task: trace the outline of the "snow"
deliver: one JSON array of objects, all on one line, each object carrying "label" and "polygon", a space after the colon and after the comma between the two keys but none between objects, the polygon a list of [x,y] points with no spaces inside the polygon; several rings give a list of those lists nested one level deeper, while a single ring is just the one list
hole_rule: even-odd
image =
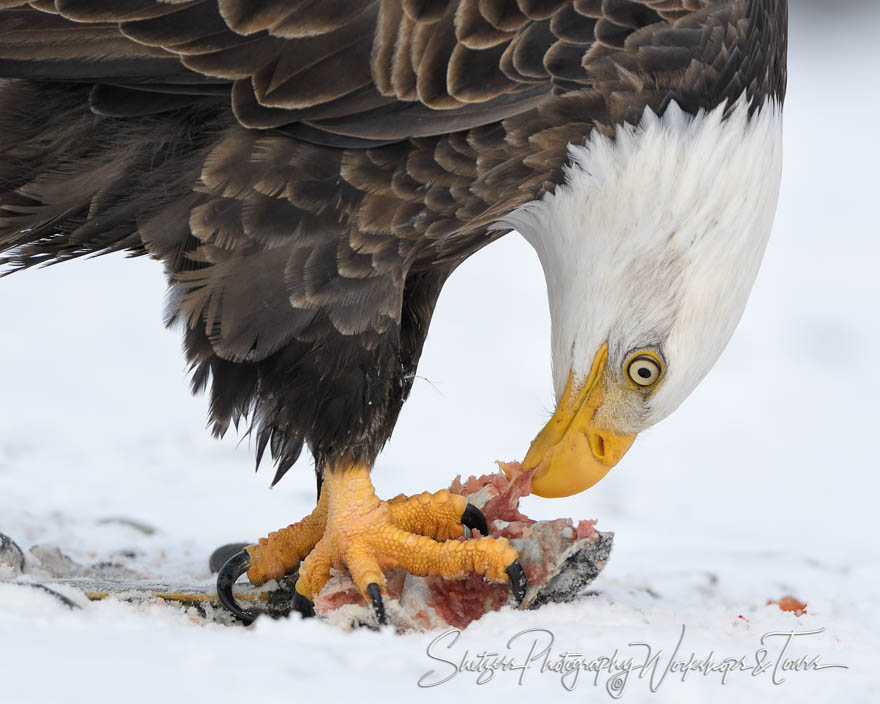
[{"label": "snow", "polygon": [[[598,528],[616,533],[614,553],[592,596],[534,611],[492,613],[463,632],[453,647],[433,646],[434,658],[474,660],[483,650],[526,659],[533,636],[507,641],[524,629],[554,633],[556,654],[645,659],[637,640],[663,650],[662,670],[685,626],[679,657],[753,657],[767,631],[824,631],[794,639],[789,657],[814,656],[849,668],[785,674],[775,686],[769,673],[669,675],[656,693],[634,672],[622,692],[624,702],[876,701],[880,693],[880,533],[875,522],[879,253],[875,187],[880,158],[873,117],[880,111],[874,84],[880,48],[871,38],[880,9],[865,5],[865,14],[836,22],[794,2],[790,92],[786,115],[786,167],[777,225],[743,324],[711,376],[671,418],[639,438],[626,460],[593,490],[566,500],[527,499],[523,509],[535,518],[599,518]],[[214,442],[205,430],[205,398],[190,398],[178,335],[160,327],[164,292],[160,266],[146,260],[122,261],[118,256],[57,266],[0,280],[0,368],[4,369],[0,412],[0,528],[27,550],[32,545],[55,545],[82,564],[115,559],[154,579],[206,582],[212,548],[231,540],[254,539],[310,511],[315,491],[306,459],[271,492],[271,470],[254,475],[252,448],[233,437]],[[451,665],[428,656],[429,644],[442,633],[398,637],[389,632],[340,633],[314,621],[259,621],[250,630],[207,623],[174,606],[87,602],[73,590],[63,590],[84,608],[72,611],[52,597],[27,586],[0,584],[0,702],[292,701],[350,695],[369,702],[388,696],[433,699],[463,695],[507,702],[511,695],[568,695],[558,674],[531,669],[500,671],[480,687],[475,672],[420,690],[451,672]],[[534,251],[511,235],[467,262],[446,287],[434,321],[412,399],[373,475],[380,495],[437,490],[455,476],[492,470],[492,460],[519,458],[552,409],[548,317],[542,274]],[[607,674],[581,673],[571,695],[609,701]],[[809,603],[801,618],[782,612],[767,601],[790,593]],[[130,517],[157,528],[151,535],[104,518]]]}]

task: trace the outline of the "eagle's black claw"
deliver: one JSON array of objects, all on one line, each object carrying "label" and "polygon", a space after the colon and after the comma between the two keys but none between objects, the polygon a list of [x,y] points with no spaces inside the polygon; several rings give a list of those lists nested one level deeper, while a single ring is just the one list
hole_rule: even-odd
[{"label": "eagle's black claw", "polygon": [[212,573],[218,573],[224,564],[234,555],[253,543],[230,543],[222,546],[216,549],[211,555],[209,559],[209,566]]},{"label": "eagle's black claw", "polygon": [[306,597],[294,589],[293,608],[296,611],[304,618],[310,618],[315,616],[314,604]]},{"label": "eagle's black claw", "polygon": [[255,621],[256,616],[241,609],[236,602],[232,592],[232,588],[237,579],[248,570],[250,563],[250,554],[244,550],[240,550],[227,560],[219,570],[216,583],[218,596],[223,606],[247,626]]},{"label": "eagle's black claw", "polygon": [[520,606],[526,594],[527,582],[524,570],[517,559],[506,569],[510,582],[511,590],[516,601]]},{"label": "eagle's black claw", "polygon": [[461,517],[461,523],[472,531],[476,529],[480,532],[481,536],[485,537],[489,535],[489,531],[487,521],[483,513],[477,507],[469,503],[466,508]]},{"label": "eagle's black claw", "polygon": [[379,625],[386,625],[387,621],[380,586],[376,583],[370,583],[367,588],[367,592],[370,598],[371,604]]}]

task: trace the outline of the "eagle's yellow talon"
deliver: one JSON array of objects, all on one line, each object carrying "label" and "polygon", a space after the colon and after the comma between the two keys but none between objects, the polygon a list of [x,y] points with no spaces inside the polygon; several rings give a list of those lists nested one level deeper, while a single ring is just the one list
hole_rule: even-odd
[{"label": "eagle's yellow talon", "polygon": [[314,600],[313,599],[313,595],[310,589],[306,585],[303,579],[298,579],[294,587],[296,592],[310,601]]},{"label": "eagle's yellow talon", "polygon": [[450,540],[464,535],[463,522],[486,524],[482,514],[462,497],[445,490],[433,494],[425,492],[413,497],[398,496],[387,503],[376,498],[366,465],[350,463],[327,468],[320,499],[314,512],[304,520],[270,536],[247,549],[252,560],[248,575],[252,581],[276,578],[299,567],[296,591],[311,602],[331,577],[331,568],[346,569],[367,603],[376,608],[374,595],[386,592],[384,569],[402,568],[415,575],[460,578],[470,573],[477,573],[492,581],[508,581],[507,569],[516,561],[516,554],[505,539],[482,538],[466,541]]},{"label": "eagle's yellow talon", "polygon": [[442,490],[434,494],[427,492],[408,498],[395,497],[389,504],[392,522],[400,529],[439,540],[446,540],[463,536],[464,532],[462,517],[468,504],[466,498],[451,493],[447,490]]},{"label": "eagle's yellow talon", "polygon": [[250,581],[258,586],[270,580],[280,578],[297,568],[302,560],[312,551],[323,535],[326,522],[327,506],[326,498],[322,494],[315,508],[310,515],[298,522],[278,531],[271,533],[256,544],[245,548],[251,558],[251,563],[247,573]]}]

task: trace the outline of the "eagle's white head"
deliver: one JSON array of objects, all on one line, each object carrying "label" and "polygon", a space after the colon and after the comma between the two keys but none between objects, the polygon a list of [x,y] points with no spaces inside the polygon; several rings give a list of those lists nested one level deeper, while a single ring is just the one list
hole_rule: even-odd
[{"label": "eagle's white head", "polygon": [[647,110],[639,126],[621,126],[612,139],[595,133],[585,145],[571,145],[565,183],[553,193],[515,210],[498,225],[517,229],[536,249],[546,275],[551,313],[553,370],[558,407],[553,417],[532,444],[523,468],[537,468],[532,489],[541,496],[565,496],[584,490],[602,478],[630,447],[636,434],[666,417],[693,391],[719,357],[739,321],[759,269],[774,218],[779,191],[782,159],[782,109],[772,98],[750,117],[747,101],[690,116],[674,104],[660,117]]}]

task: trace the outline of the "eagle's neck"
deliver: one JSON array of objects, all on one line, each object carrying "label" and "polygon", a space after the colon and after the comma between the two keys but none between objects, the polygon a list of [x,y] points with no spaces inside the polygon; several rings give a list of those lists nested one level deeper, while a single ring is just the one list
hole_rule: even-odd
[{"label": "eagle's neck", "polygon": [[662,345],[669,362],[666,381],[653,400],[656,416],[665,416],[693,389],[721,353],[740,318],[760,265],[773,221],[781,176],[781,107],[770,99],[750,117],[747,101],[691,117],[672,104],[661,117],[647,110],[640,125],[620,127],[613,139],[595,132],[585,145],[571,145],[565,183],[539,201],[520,207],[503,220],[502,225],[515,228],[536,248],[546,275],[552,320],[554,376],[557,396],[561,394],[569,373],[586,374],[598,346],[609,340],[609,365],[636,346]]}]

